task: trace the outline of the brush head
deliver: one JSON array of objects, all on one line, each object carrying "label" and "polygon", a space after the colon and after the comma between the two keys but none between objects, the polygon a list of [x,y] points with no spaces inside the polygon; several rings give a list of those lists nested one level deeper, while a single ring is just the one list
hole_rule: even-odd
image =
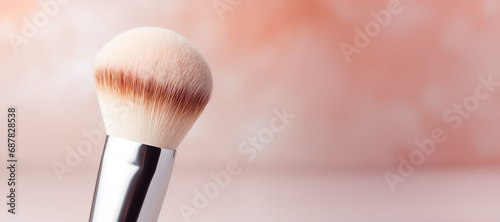
[{"label": "brush head", "polygon": [[94,74],[98,96],[102,114],[105,121],[106,129],[108,135],[162,148],[175,150],[194,123],[208,102],[212,91],[212,77],[206,61],[196,48],[187,40],[178,34],[162,28],[145,27],[130,30],[120,34],[108,42],[98,53]]}]

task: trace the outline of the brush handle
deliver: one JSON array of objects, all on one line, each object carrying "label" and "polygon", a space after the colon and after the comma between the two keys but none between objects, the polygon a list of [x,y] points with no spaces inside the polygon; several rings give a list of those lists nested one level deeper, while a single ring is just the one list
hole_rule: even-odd
[{"label": "brush handle", "polygon": [[115,137],[107,136],[96,185],[90,218],[89,222],[152,222],[157,221],[166,192],[173,167],[175,156],[175,150],[164,149],[135,142]]}]

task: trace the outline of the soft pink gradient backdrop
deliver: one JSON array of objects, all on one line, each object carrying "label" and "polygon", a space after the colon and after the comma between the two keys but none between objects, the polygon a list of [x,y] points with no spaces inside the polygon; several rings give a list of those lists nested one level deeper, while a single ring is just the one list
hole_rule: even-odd
[{"label": "soft pink gradient backdrop", "polygon": [[[194,189],[211,181],[208,172],[221,170],[230,159],[245,162],[236,147],[249,136],[256,135],[273,116],[272,109],[286,107],[297,116],[254,161],[243,165],[244,171],[191,221],[465,221],[499,221],[500,200],[500,91],[494,93],[454,132],[442,118],[443,112],[474,93],[478,76],[493,75],[494,80],[500,80],[500,4],[497,0],[465,1],[440,0],[401,1],[403,9],[360,54],[353,54],[351,63],[347,63],[339,47],[340,42],[353,43],[355,26],[362,27],[373,19],[369,12],[384,9],[389,1],[348,0],[244,0],[221,20],[213,6],[213,0],[195,1],[69,1],[16,55],[7,37],[9,31],[19,34],[25,17],[30,18],[41,9],[36,0],[10,1],[0,0],[0,114],[5,117],[8,104],[19,108],[19,157],[20,161],[19,214],[11,217],[0,207],[0,221],[87,221],[102,145],[93,146],[93,152],[59,182],[50,165],[55,161],[63,163],[68,147],[73,148],[85,138],[83,131],[99,129],[102,122],[92,79],[93,59],[105,42],[122,31],[139,26],[160,26],[176,31],[192,41],[206,57],[214,76],[214,94],[204,113],[180,146],[174,174],[160,221],[183,221],[177,205],[191,202]],[[428,138],[435,127],[447,129],[449,137],[406,182],[399,184],[392,194],[383,177],[384,172],[398,166],[398,155],[406,156],[416,148],[413,140]],[[6,169],[0,171],[0,194],[6,193]],[[7,156],[3,145],[1,156]]]}]

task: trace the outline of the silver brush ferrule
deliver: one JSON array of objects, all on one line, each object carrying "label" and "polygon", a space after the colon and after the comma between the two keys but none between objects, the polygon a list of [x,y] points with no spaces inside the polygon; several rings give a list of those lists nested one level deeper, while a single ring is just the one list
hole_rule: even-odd
[{"label": "silver brush ferrule", "polygon": [[115,137],[107,136],[99,170],[93,201],[90,218],[89,222],[152,222],[157,221],[167,189],[173,167],[176,151],[142,144],[135,142]]}]

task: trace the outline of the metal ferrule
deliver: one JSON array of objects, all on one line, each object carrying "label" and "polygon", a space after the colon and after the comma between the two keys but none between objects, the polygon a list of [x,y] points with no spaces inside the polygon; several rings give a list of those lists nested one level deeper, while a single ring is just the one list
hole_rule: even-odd
[{"label": "metal ferrule", "polygon": [[170,150],[142,144],[135,142],[115,137],[107,136],[96,185],[90,218],[89,222],[152,222],[157,221],[166,192],[173,167],[175,156],[175,150]]}]

